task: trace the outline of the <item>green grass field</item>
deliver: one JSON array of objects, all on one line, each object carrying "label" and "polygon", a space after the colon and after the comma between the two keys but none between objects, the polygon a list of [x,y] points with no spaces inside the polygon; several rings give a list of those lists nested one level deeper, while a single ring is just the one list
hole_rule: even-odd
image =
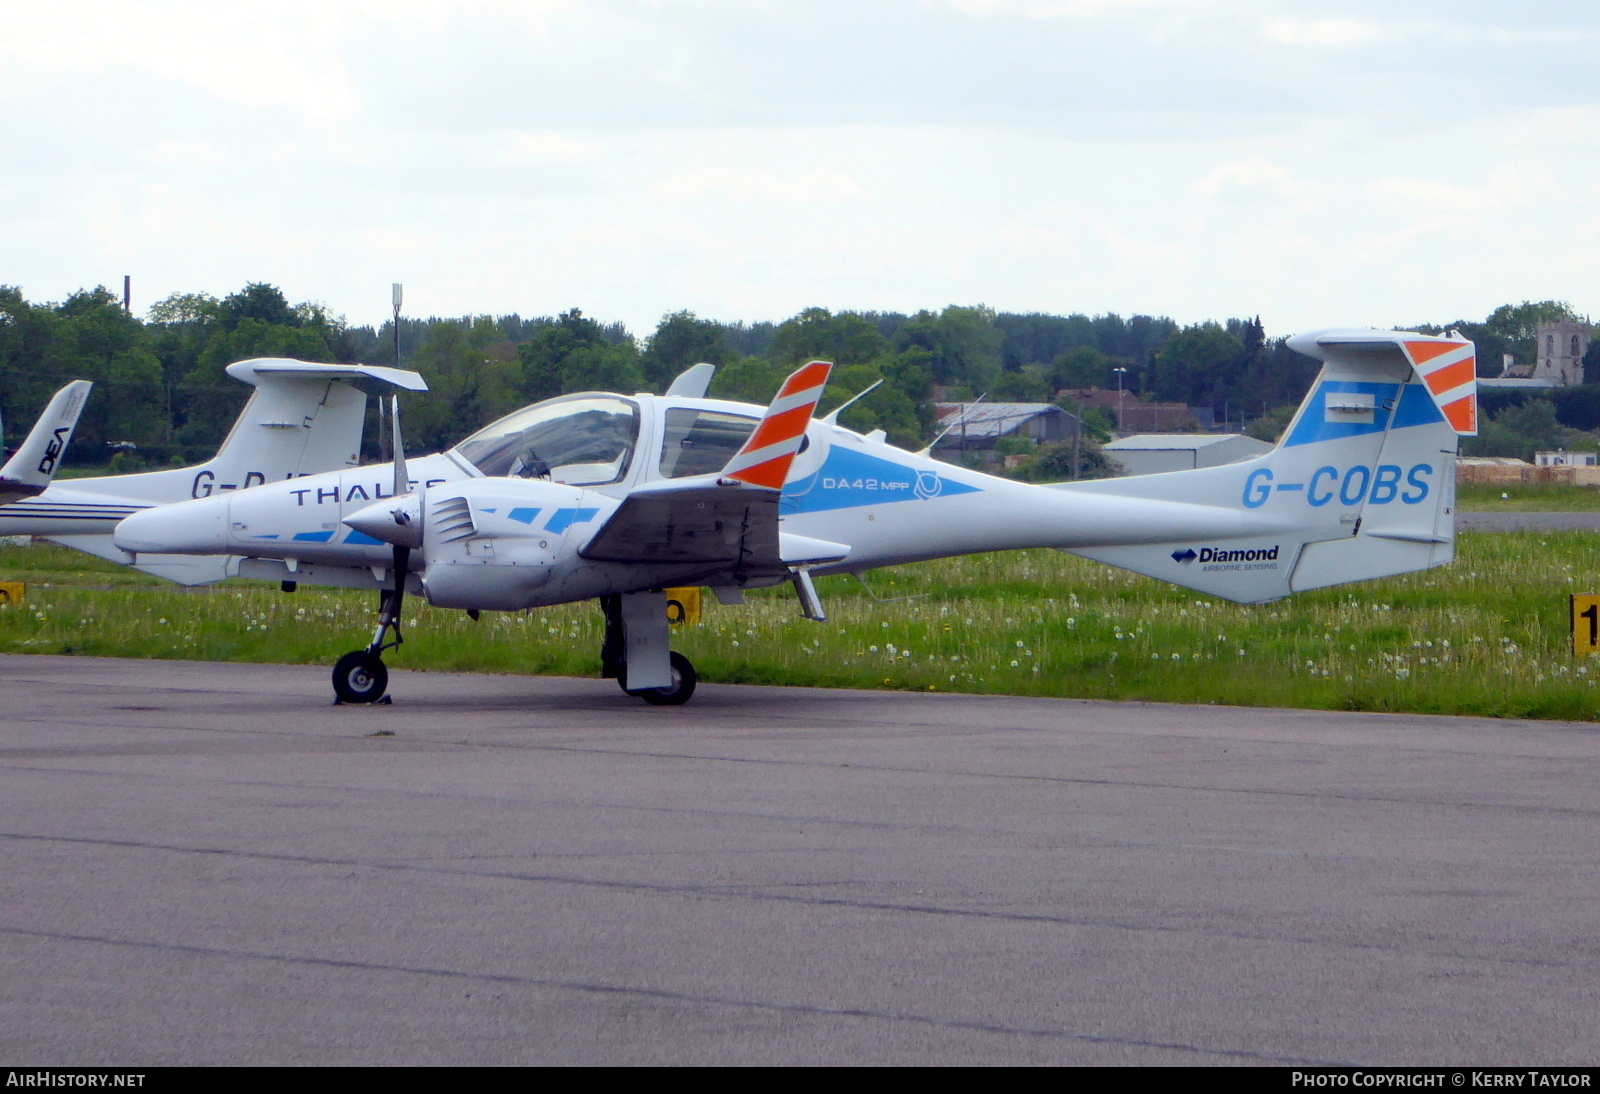
[{"label": "green grass field", "polygon": [[[1599,665],[1576,661],[1568,644],[1568,593],[1600,591],[1595,536],[1587,533],[1461,535],[1456,564],[1439,570],[1300,595],[1271,606],[1241,607],[1047,550],[976,556],[881,571],[868,579],[877,599],[853,579],[840,577],[818,582],[831,619],[823,625],[804,621],[788,589],[759,592],[743,607],[722,607],[707,597],[703,622],[676,630],[675,643],[710,681],[1575,719],[1592,720],[1600,710]],[[327,664],[371,635],[374,595],[304,587],[294,595],[247,582],[186,591],[60,547],[0,547],[0,579],[29,582],[25,603],[0,609],[0,652]],[[388,658],[398,668],[596,676],[602,627],[599,611],[589,604],[512,614],[486,613],[479,622],[411,600],[406,645]]]},{"label": "green grass field", "polygon": [[1462,484],[1457,487],[1457,507],[1464,511],[1560,512],[1600,512],[1600,488],[1583,486],[1543,484],[1492,485]]}]

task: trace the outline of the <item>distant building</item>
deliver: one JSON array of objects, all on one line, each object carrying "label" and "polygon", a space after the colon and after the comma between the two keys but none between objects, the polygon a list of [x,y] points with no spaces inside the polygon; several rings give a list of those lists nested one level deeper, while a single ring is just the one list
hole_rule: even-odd
[{"label": "distant building", "polygon": [[1456,460],[1456,475],[1458,484],[1500,485],[1521,483],[1560,484],[1600,487],[1600,465],[1594,464],[1594,453],[1541,453],[1540,455],[1564,455],[1588,458],[1590,462],[1583,464],[1575,461],[1567,464],[1531,465],[1519,459],[1502,457],[1461,457]]},{"label": "distant building", "polygon": [[1103,409],[1113,421],[1115,430],[1120,433],[1165,432],[1199,429],[1203,424],[1196,418],[1196,410],[1182,403],[1156,403],[1142,402],[1130,392],[1095,388],[1061,390],[1057,396],[1068,398],[1081,407]]},{"label": "distant building", "polygon": [[1536,359],[1532,374],[1533,379],[1546,381],[1553,386],[1565,386],[1583,383],[1583,359],[1588,347],[1592,329],[1589,323],[1571,322],[1555,322],[1538,324],[1536,342]]},{"label": "distant building", "polygon": [[1535,342],[1535,361],[1531,364],[1516,362],[1511,355],[1503,355],[1501,372],[1498,377],[1480,378],[1478,384],[1489,389],[1511,389],[1544,390],[1584,383],[1583,360],[1591,340],[1592,326],[1584,322],[1553,322],[1538,324]]},{"label": "distant building", "polygon": [[1600,455],[1595,452],[1569,452],[1565,450],[1541,451],[1535,453],[1535,467],[1593,467],[1600,463]]},{"label": "distant building", "polygon": [[952,450],[990,450],[1003,437],[1028,438],[1038,444],[1055,443],[1071,439],[1075,421],[1072,415],[1056,405],[1044,403],[935,403],[936,425],[944,434],[935,447],[941,452]]},{"label": "distant building", "polygon": [[1241,434],[1146,434],[1121,438],[1103,446],[1105,452],[1123,465],[1129,475],[1139,475],[1223,465],[1253,458],[1272,450],[1273,445]]}]

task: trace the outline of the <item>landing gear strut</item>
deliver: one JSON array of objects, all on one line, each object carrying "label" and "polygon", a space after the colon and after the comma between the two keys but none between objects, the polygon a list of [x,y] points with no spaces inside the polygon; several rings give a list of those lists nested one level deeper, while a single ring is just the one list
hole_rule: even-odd
[{"label": "landing gear strut", "polygon": [[[387,541],[393,544],[391,576],[393,588],[380,591],[378,624],[369,647],[343,655],[335,665],[332,676],[337,703],[368,704],[383,701],[387,686],[387,670],[381,658],[382,651],[402,645],[400,620],[412,546],[422,546],[421,527],[413,525],[412,511],[402,506],[392,511],[394,524],[401,534],[386,535]],[[392,456],[394,479],[392,498],[401,499],[411,488],[400,429],[398,396],[390,402],[391,421],[393,425]],[[415,514],[422,513],[423,500],[420,495],[415,499]],[[396,331],[398,327],[399,304],[396,296]],[[385,641],[392,631],[392,641]]]},{"label": "landing gear strut", "polygon": [[[387,686],[387,669],[381,657],[382,651],[397,647],[403,643],[400,625],[400,613],[403,602],[406,558],[400,558],[394,571],[396,588],[381,591],[378,624],[371,643],[367,648],[350,652],[341,657],[333,669],[332,679],[337,704],[371,704],[383,699]],[[407,548],[396,548],[396,554],[410,554]],[[392,631],[393,641],[385,640]]]},{"label": "landing gear strut", "polygon": [[645,592],[601,597],[601,606],[607,621],[601,653],[603,678],[617,678],[621,690],[652,705],[668,706],[686,703],[694,693],[698,678],[690,659],[669,649],[665,593]]}]

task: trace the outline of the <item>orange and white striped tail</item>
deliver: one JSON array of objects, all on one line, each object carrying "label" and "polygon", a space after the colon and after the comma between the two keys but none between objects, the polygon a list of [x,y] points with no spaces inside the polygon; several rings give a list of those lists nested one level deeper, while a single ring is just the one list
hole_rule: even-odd
[{"label": "orange and white striped tail", "polygon": [[755,430],[721,473],[721,477],[775,490],[782,488],[792,461],[799,449],[813,412],[823,393],[832,365],[825,361],[812,361],[798,369],[787,378]]},{"label": "orange and white striped tail", "polygon": [[1446,420],[1459,435],[1472,436],[1478,433],[1477,416],[1475,345],[1469,341],[1454,339],[1402,340],[1401,344],[1408,359],[1423,381]]}]

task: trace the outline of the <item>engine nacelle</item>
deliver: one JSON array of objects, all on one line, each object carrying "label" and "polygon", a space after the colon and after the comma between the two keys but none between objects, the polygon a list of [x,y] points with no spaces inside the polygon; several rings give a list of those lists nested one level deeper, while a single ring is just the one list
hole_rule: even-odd
[{"label": "engine nacelle", "polygon": [[422,519],[423,588],[430,604],[446,608],[515,610],[530,606],[538,590],[564,562],[568,562],[619,503],[605,495],[548,481],[495,478],[459,482],[431,489],[425,495]]}]

